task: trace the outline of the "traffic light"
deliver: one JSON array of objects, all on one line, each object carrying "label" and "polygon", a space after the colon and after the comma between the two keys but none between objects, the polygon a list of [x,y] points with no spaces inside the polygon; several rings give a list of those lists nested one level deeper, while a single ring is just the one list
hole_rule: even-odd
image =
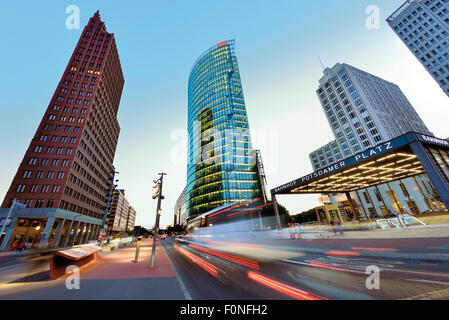
[{"label": "traffic light", "polygon": [[140,236],[141,230],[141,226],[134,226],[134,235],[136,236]]},{"label": "traffic light", "polygon": [[155,181],[152,182],[156,183],[156,185],[152,187],[156,189],[155,193],[156,194],[152,196],[152,199],[154,199],[158,198],[160,194],[160,191],[161,181],[159,180]]}]

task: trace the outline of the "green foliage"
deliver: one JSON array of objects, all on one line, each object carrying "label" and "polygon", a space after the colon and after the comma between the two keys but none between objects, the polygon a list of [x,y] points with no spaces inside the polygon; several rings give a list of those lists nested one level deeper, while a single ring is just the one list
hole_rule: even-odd
[{"label": "green foliage", "polygon": [[[289,212],[286,207],[279,203],[278,202],[278,207],[279,215],[281,223],[281,227],[284,227],[288,225],[288,223],[292,222]],[[274,228],[276,227],[275,214],[274,210],[273,205],[269,205],[269,206],[264,207],[261,214],[263,218],[272,218],[272,223],[271,227]]]},{"label": "green foliage", "polygon": [[164,233],[168,234],[172,234],[174,233],[178,234],[181,233],[185,233],[186,231],[186,226],[182,226],[177,224],[173,226],[170,226],[164,230]]},{"label": "green foliage", "polygon": [[316,222],[317,220],[316,214],[314,209],[310,209],[310,210],[291,216],[293,222],[303,224],[305,223]]}]

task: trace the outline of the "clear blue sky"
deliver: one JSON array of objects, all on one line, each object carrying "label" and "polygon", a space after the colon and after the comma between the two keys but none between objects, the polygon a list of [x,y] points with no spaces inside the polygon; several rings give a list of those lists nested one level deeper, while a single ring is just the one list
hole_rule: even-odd
[{"label": "clear blue sky", "polygon": [[[115,164],[119,172],[120,187],[125,188],[127,196],[137,210],[137,224],[153,226],[156,202],[151,200],[153,180],[162,169],[169,174],[165,177],[162,226],[172,223],[174,202],[185,185],[186,174],[185,155],[175,160],[180,144],[170,140],[171,135],[186,129],[187,113],[187,81],[191,67],[200,54],[219,41],[235,39],[250,126],[262,138],[264,132],[271,134],[265,141],[254,138],[256,147],[260,147],[267,171],[268,188],[274,187],[311,172],[308,154],[333,138],[315,92],[322,71],[317,56],[321,57],[325,64],[331,66],[338,62],[346,62],[399,85],[430,129],[438,136],[445,138],[449,136],[446,119],[449,114],[448,99],[430,76],[385,23],[386,19],[404,0],[324,0],[310,1],[288,0],[270,0],[111,1],[62,1],[4,2],[0,14],[1,46],[0,55],[1,73],[0,164],[0,198],[4,196],[61,76],[85,24],[97,9],[109,31],[115,34],[125,79],[125,84],[118,116],[121,128]],[[279,199],[293,214],[317,205],[317,196],[292,196]],[[65,26],[67,5],[77,5],[80,9],[81,29],[69,31]],[[380,10],[380,29],[367,30],[365,8],[376,4]]]}]

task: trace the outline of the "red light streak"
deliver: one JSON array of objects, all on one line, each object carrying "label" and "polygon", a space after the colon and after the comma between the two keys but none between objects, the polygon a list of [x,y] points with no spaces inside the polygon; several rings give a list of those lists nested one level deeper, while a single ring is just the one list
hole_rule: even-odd
[{"label": "red light streak", "polygon": [[268,277],[259,273],[254,272],[250,270],[247,274],[249,279],[251,279],[259,283],[277,291],[284,294],[296,299],[301,300],[324,300],[321,298],[313,295],[309,293],[293,287]]},{"label": "red light streak", "polygon": [[243,205],[251,203],[260,199],[260,197],[259,197],[243,203],[241,204],[236,205],[229,208],[224,209],[210,215],[208,215],[208,219],[210,217],[212,217],[220,213],[243,206]]},{"label": "red light streak", "polygon": [[329,255],[346,256],[360,256],[360,253],[356,252],[346,251],[327,251],[329,252],[325,252],[325,254]]},{"label": "red light streak", "polygon": [[271,202],[266,204],[265,204],[251,208],[245,210],[230,214],[227,215],[228,217],[242,213],[254,210],[255,209],[260,208],[271,205],[272,204]]},{"label": "red light streak", "polygon": [[332,265],[325,264],[312,261],[311,260],[310,265],[318,267],[328,268],[328,269],[345,270],[351,270],[349,269],[344,267]]},{"label": "red light streak", "polygon": [[190,244],[189,245],[190,247],[210,254],[220,257],[227,260],[232,261],[245,266],[258,270],[260,269],[258,263],[255,261],[240,257],[225,253],[205,248],[196,245]]},{"label": "red light streak", "polygon": [[218,276],[218,271],[216,267],[209,263],[203,260],[184,249],[176,245],[174,245],[174,249],[178,251],[183,254],[189,258],[195,263],[201,267],[209,273],[216,277]]}]

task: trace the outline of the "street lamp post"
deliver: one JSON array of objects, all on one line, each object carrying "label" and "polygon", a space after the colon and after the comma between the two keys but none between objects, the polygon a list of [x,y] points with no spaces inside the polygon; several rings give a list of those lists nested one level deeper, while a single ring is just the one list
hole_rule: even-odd
[{"label": "street lamp post", "polygon": [[100,235],[104,233],[104,229],[105,223],[109,208],[111,195],[114,184],[115,174],[118,174],[119,172],[115,171],[109,172],[112,173],[112,177],[110,186],[107,199],[105,211],[104,213],[100,231]]},{"label": "street lamp post", "polygon": [[154,230],[153,241],[151,259],[150,263],[150,267],[153,268],[154,267],[154,263],[156,247],[156,243],[159,230],[159,223],[161,211],[161,200],[165,198],[162,194],[163,178],[164,175],[167,175],[164,173],[159,173],[160,177],[159,181],[155,181],[156,185],[154,188],[157,188],[156,194],[153,197],[153,199],[158,199],[156,215],[156,220]]}]

